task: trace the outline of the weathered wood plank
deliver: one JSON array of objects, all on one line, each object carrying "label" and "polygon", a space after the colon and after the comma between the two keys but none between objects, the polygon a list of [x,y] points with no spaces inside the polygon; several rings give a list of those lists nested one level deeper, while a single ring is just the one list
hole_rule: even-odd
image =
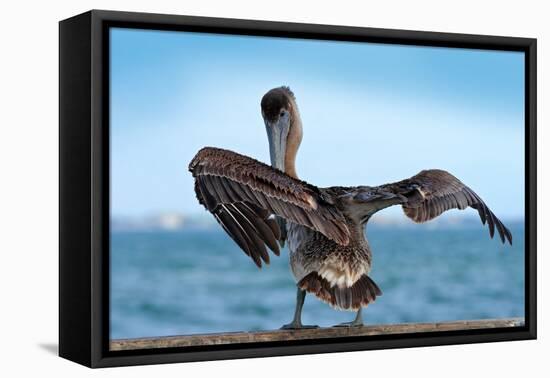
[{"label": "weathered wood plank", "polygon": [[489,319],[428,323],[411,323],[380,325],[370,325],[349,328],[337,327],[297,330],[281,330],[246,332],[237,332],[181,336],[158,337],[127,339],[118,339],[110,341],[110,350],[114,351],[156,348],[181,347],[203,345],[213,345],[243,343],[275,341],[297,340],[355,336],[366,336],[396,334],[461,330],[516,327],[524,325],[524,318],[509,318],[507,319]]}]

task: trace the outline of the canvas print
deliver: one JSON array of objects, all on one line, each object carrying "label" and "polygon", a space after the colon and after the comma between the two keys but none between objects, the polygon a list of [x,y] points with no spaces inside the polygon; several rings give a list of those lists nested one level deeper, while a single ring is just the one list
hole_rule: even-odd
[{"label": "canvas print", "polygon": [[110,231],[109,332],[113,345],[124,345],[124,340],[142,340],[132,348],[169,346],[176,336],[182,345],[252,341],[261,332],[263,340],[368,334],[380,325],[385,332],[437,331],[444,324],[468,324],[475,321],[509,321],[509,326],[521,325],[525,312],[525,227],[524,52],[520,52],[169,31],[110,28]]}]

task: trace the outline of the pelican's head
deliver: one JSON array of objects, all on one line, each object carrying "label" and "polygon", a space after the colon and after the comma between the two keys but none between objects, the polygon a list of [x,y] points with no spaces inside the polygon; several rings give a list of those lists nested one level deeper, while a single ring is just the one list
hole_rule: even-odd
[{"label": "pelican's head", "polygon": [[261,101],[262,116],[265,124],[269,143],[271,164],[272,166],[295,176],[294,167],[294,159],[302,137],[301,122],[294,95],[290,88],[284,86],[272,89],[265,94]]}]

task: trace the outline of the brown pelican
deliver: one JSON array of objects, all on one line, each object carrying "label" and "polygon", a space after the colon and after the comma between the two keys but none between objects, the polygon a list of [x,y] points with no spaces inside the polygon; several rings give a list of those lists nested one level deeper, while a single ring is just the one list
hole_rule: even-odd
[{"label": "brown pelican", "polygon": [[475,192],[448,172],[436,169],[424,170],[412,177],[398,182],[376,186],[338,187],[319,188],[297,178],[295,159],[302,137],[302,124],[295,97],[289,87],[279,87],[268,91],[261,100],[261,108],[269,142],[271,166],[228,150],[206,147],[200,150],[190,163],[189,169],[195,179],[195,190],[198,201],[213,215],[225,231],[259,267],[270,261],[266,246],[279,256],[278,240],[282,246],[288,241],[291,269],[297,283],[297,298],[294,320],[282,328],[296,329],[316,326],[304,326],[301,322],[301,313],[306,291],[337,309],[358,311],[355,320],[342,325],[351,326],[362,326],[362,308],[375,300],[382,292],[369,276],[371,268],[371,251],[364,234],[364,227],[373,214],[389,206],[400,205],[406,216],[419,223],[428,221],[451,209],[465,209],[469,207],[477,210],[483,224],[488,223],[490,238],[497,231],[502,242],[512,243],[512,235]]}]

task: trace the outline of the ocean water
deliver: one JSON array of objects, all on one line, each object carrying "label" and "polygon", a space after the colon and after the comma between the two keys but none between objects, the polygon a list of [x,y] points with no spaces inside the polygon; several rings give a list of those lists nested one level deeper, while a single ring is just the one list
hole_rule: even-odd
[{"label": "ocean water", "polygon": [[[295,285],[288,266],[288,251],[284,248],[280,257],[272,256],[271,265],[258,269],[252,262],[220,228],[213,228],[173,231],[127,232],[113,231],[111,235],[111,275],[110,332],[113,339],[143,337],[277,329],[292,319],[295,302]],[[455,227],[451,225],[434,229],[419,224],[404,228],[369,225],[367,235],[373,251],[373,269],[370,275],[383,291],[383,295],[365,309],[363,315],[366,324],[443,321],[524,316],[524,229],[522,223],[508,223],[515,239],[512,247],[489,238],[487,228],[478,224]],[[302,319],[304,323],[328,326],[353,319],[353,312],[336,311],[308,294],[305,302]]]}]

